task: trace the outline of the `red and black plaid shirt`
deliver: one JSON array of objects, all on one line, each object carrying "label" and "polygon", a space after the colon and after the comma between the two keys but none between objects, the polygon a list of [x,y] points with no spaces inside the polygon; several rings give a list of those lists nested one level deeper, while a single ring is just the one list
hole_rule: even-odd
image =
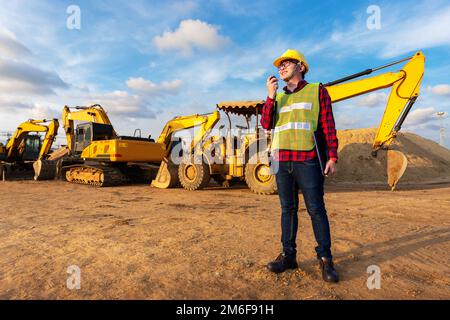
[{"label": "red and black plaid shirt", "polygon": [[[318,130],[322,131],[325,138],[329,158],[334,160],[336,162],[338,158],[337,152],[338,146],[338,141],[335,127],[335,123],[332,110],[331,99],[325,87],[320,86],[319,93],[320,109],[318,123]],[[280,161],[305,161],[314,159],[316,155],[315,147],[313,150],[309,151],[280,150],[273,156]],[[263,105],[261,120],[260,122],[263,128],[271,131],[273,118],[272,116],[274,107],[274,100],[268,97],[264,106]],[[305,80],[301,80],[294,91],[290,92],[286,85],[283,89],[287,95],[296,92],[297,92],[304,88],[307,83]]]}]

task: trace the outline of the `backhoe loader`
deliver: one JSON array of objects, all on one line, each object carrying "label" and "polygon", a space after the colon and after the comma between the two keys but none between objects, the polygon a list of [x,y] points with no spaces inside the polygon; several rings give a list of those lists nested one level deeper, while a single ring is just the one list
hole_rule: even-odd
[{"label": "backhoe loader", "polygon": [[[152,172],[155,172],[162,160],[164,151],[160,144],[156,143],[150,138],[122,136],[117,135],[105,111],[99,104],[86,107],[75,107],[76,111],[72,111],[67,105],[63,108],[62,118],[67,141],[68,155],[57,161],[47,165],[57,167],[57,176],[64,177],[69,182],[99,186],[112,186],[131,181],[137,181],[141,178],[151,180]],[[74,121],[84,122],[75,127]]]},{"label": "backhoe loader", "polygon": [[[49,120],[35,120],[31,119],[18,126],[18,127],[14,134],[9,140],[5,146],[0,146],[0,178],[5,181],[7,176],[12,170],[26,170],[31,169],[31,167],[34,162],[43,160],[47,158],[49,154],[57,133],[59,127],[59,123],[57,119]],[[40,137],[37,133],[46,133],[42,142]],[[41,171],[42,177],[53,173]],[[35,181],[39,178],[35,175]]]},{"label": "backhoe loader", "polygon": [[[187,154],[202,153],[198,149],[204,145],[209,132],[216,125],[220,118],[218,110],[208,114],[195,114],[187,116],[182,116],[176,117],[167,122],[157,141],[165,149],[164,158],[161,164],[157,175],[151,185],[158,188],[168,188],[177,186],[180,182],[184,185],[191,183],[198,188],[203,188],[209,183],[210,177],[210,170],[206,170],[200,171],[202,167],[192,167],[193,172],[187,172],[188,176],[190,175],[196,178],[195,181],[188,181],[181,176],[181,182],[178,173],[179,164],[183,162],[183,151]],[[181,142],[179,139],[174,139],[174,134],[183,130],[191,129],[196,127],[198,130],[194,135],[192,140],[186,148],[175,148],[175,145]]]},{"label": "backhoe loader", "polygon": [[[195,154],[189,158],[185,157],[183,162],[178,166],[178,174],[183,187],[189,190],[195,190],[207,186],[210,176],[220,183],[238,179],[245,180],[251,190],[259,194],[271,194],[276,192],[276,184],[269,165],[268,151],[271,137],[270,131],[266,132],[258,127],[258,116],[261,112],[264,101],[239,101],[235,102],[222,102],[217,105],[218,109],[225,112],[229,121],[229,134],[224,137],[214,136],[207,138],[201,137],[205,143],[201,148],[202,155]],[[417,52],[414,56],[373,69],[369,69],[341,79],[325,84],[333,103],[341,101],[378,90],[391,87],[391,92],[372,147],[372,155],[376,156],[379,149],[387,150],[388,162],[388,182],[393,190],[406,169],[407,164],[406,157],[400,152],[387,149],[400,130],[403,123],[419,95],[419,91],[424,72],[425,57],[421,52]],[[244,116],[247,122],[247,131],[242,135],[231,135],[231,126],[230,113]],[[401,70],[394,72],[389,72],[355,81],[349,81],[406,61],[408,61]],[[252,115],[256,116],[255,132],[250,132],[249,120]],[[217,153],[214,157],[219,163],[210,161],[211,157],[211,149]],[[202,157],[203,161],[193,161]]]}]

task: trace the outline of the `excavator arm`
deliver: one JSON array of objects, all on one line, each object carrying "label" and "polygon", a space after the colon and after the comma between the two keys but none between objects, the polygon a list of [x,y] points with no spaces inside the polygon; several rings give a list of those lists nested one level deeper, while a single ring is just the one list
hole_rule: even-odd
[{"label": "excavator arm", "polygon": [[[78,121],[91,122],[111,125],[111,122],[105,111],[100,105],[96,104],[88,107],[74,107],[78,111],[73,111],[67,106],[63,107],[62,117],[64,130],[65,130],[68,148],[72,152],[73,148],[74,138],[75,132],[74,121]],[[118,136],[117,135],[114,130],[114,136]]]},{"label": "excavator arm", "polygon": [[171,120],[167,122],[156,143],[160,143],[166,151],[166,152],[170,152],[170,148],[173,134],[179,131],[197,127],[201,127],[195,134],[191,147],[194,147],[197,143],[201,142],[206,135],[207,132],[213,128],[215,124],[219,121],[220,115],[218,111],[207,114],[195,114],[193,115],[176,117]]},{"label": "excavator arm", "polygon": [[[425,57],[422,52],[417,52],[412,57],[404,59],[373,69],[368,69],[364,71],[329,83],[324,85],[327,89],[332,102],[337,102],[381,89],[391,88],[391,92],[375,137],[372,148],[372,155],[376,156],[379,149],[388,147],[399,132],[404,121],[418,97],[420,93],[420,86],[423,78],[425,67]],[[405,171],[407,166],[407,158],[403,153],[393,150],[387,150],[387,169],[388,183],[393,191]],[[390,72],[351,82],[347,82],[353,79],[370,74],[376,71],[407,61],[408,61],[399,72]]]},{"label": "excavator arm", "polygon": [[[22,144],[29,133],[34,132],[46,132],[44,140],[38,156],[38,160],[42,159],[48,154],[50,150],[57,133],[59,127],[59,123],[57,119],[49,120],[33,120],[31,119],[18,126],[17,130],[8,142],[6,146],[6,161],[16,161],[21,153],[20,149]],[[43,124],[50,122],[48,126]]]},{"label": "excavator arm", "polygon": [[[337,102],[357,96],[375,91],[392,87],[388,101],[373,144],[373,154],[376,155],[376,151],[383,147],[389,146],[392,141],[396,136],[407,115],[418,97],[420,92],[420,85],[423,77],[425,65],[425,57],[422,52],[417,52],[414,56],[374,69],[369,69],[365,71],[324,85],[330,95],[332,102]],[[367,78],[351,82],[346,82],[352,79],[359,77],[404,61],[409,61],[399,72],[390,72]]]},{"label": "excavator arm", "polygon": [[54,119],[49,123],[47,132],[44,138],[43,142],[38,159],[39,160],[46,158],[49,154],[54,141],[57,135],[59,127],[59,123],[57,119]]},{"label": "excavator arm", "polygon": [[166,153],[160,166],[156,177],[152,182],[152,186],[159,188],[168,188],[176,186],[179,182],[177,166],[170,161],[170,153],[172,149],[173,134],[180,131],[200,126],[199,130],[195,133],[194,138],[191,142],[190,151],[194,152],[197,145],[204,140],[208,133],[220,119],[220,114],[217,110],[211,113],[199,115],[199,114],[177,117],[167,122],[157,141],[157,143],[161,144]]}]

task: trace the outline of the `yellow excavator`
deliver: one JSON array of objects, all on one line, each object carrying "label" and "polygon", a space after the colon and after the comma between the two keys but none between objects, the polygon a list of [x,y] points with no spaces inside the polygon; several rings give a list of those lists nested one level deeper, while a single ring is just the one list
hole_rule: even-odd
[{"label": "yellow excavator", "polygon": [[[112,186],[121,184],[125,182],[148,181],[153,179],[157,169],[158,173],[152,184],[161,188],[172,187],[180,183],[173,169],[176,165],[172,162],[171,151],[182,141],[174,137],[175,133],[187,129],[201,127],[191,144],[192,148],[206,136],[207,131],[215,125],[219,117],[218,112],[177,117],[167,122],[162,132],[156,142],[150,138],[119,136],[114,129],[103,107],[97,104],[87,107],[76,107],[74,111],[66,105],[63,110],[62,119],[67,141],[67,151],[61,150],[54,153],[63,156],[56,160],[41,161],[41,167],[50,167],[47,171],[55,170],[57,176],[70,182],[98,186]],[[182,154],[183,149],[179,148],[177,153]],[[75,121],[82,122],[75,127]]]},{"label": "yellow excavator", "polygon": [[[68,154],[56,162],[57,175],[64,176],[68,182],[100,186],[112,186],[131,181],[136,181],[143,179],[151,180],[152,171],[155,172],[163,157],[163,148],[151,138],[134,137],[117,135],[103,107],[97,104],[87,107],[76,107],[74,111],[66,105],[62,113],[62,118],[67,141]],[[83,122],[75,127],[75,121]],[[55,162],[47,165],[55,166]]]},{"label": "yellow excavator", "polygon": [[[403,123],[420,94],[420,87],[423,77],[425,69],[425,55],[421,52],[417,52],[411,57],[407,58],[373,69],[368,69],[362,72],[325,84],[333,102],[337,102],[374,91],[387,88],[391,88],[391,92],[380,124],[372,146],[372,155],[376,157],[378,150],[383,149],[387,150],[387,157],[388,183],[393,191],[407,168],[407,158],[402,152],[387,149],[395,138],[400,130]],[[387,68],[406,61],[408,61],[401,70],[394,72],[390,72],[352,82],[347,81],[367,75],[382,69]]]},{"label": "yellow excavator", "polygon": [[[5,146],[0,146],[0,177],[2,180],[6,180],[6,176],[10,171],[18,169],[28,169],[34,162],[46,159],[50,153],[52,145],[55,139],[59,127],[59,123],[57,119],[49,120],[35,120],[31,119],[21,124],[20,124]],[[45,137],[41,141],[41,136],[37,133],[45,133]],[[48,173],[42,172],[42,175],[44,176]],[[35,180],[39,180],[35,174]]]},{"label": "yellow excavator", "polygon": [[[258,116],[261,112],[264,101],[258,101],[244,101],[222,102],[217,105],[218,109],[225,112],[228,117],[231,133],[231,126],[230,113],[244,116],[247,122],[246,135],[237,137],[230,136],[222,137],[197,138],[197,141],[207,141],[200,152],[205,152],[209,149],[219,150],[221,160],[219,165],[208,161],[208,156],[203,156],[207,163],[193,163],[192,158],[168,170],[167,166],[161,167],[159,171],[165,171],[165,176],[176,180],[174,172],[178,167],[178,178],[185,189],[192,190],[200,189],[208,184],[210,176],[220,183],[236,179],[245,180],[250,189],[256,193],[263,194],[271,194],[276,192],[276,181],[270,173],[269,159],[263,155],[267,150],[260,150],[259,145],[266,146],[270,145],[270,133],[258,129]],[[388,168],[388,182],[393,190],[407,167],[406,157],[400,152],[387,149],[400,130],[403,123],[420,93],[420,87],[425,67],[425,57],[422,52],[418,52],[411,57],[376,68],[371,69],[325,84],[333,103],[382,89],[391,88],[391,93],[375,138],[372,147],[372,155],[376,156],[378,150],[383,149],[387,150]],[[349,81],[406,61],[402,69],[396,72],[389,72],[358,80]],[[255,131],[251,132],[249,125],[249,118],[256,115],[256,122]],[[171,186],[167,183],[161,187]],[[257,151],[253,155],[251,150]]]},{"label": "yellow excavator", "polygon": [[[164,156],[155,179],[153,180],[151,186],[159,188],[168,188],[177,186],[180,182],[178,173],[180,163],[183,162],[183,151],[187,154],[193,154],[200,147],[204,144],[209,132],[216,124],[220,119],[219,111],[215,111],[207,114],[195,114],[187,116],[182,116],[176,117],[167,122],[157,141],[162,146],[165,151]],[[194,135],[188,146],[183,146],[180,139],[175,139],[174,134],[181,131],[185,130],[195,128],[198,130]],[[198,187],[205,187],[209,180],[209,176],[199,179],[203,185]],[[195,176],[202,173],[195,171],[195,167],[186,170],[193,170],[189,173]],[[175,144],[181,147],[175,149]]]}]

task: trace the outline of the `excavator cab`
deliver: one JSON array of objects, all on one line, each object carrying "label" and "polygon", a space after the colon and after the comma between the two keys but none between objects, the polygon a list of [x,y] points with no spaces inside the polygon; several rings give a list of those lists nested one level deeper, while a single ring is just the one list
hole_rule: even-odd
[{"label": "excavator cab", "polygon": [[22,156],[22,160],[25,161],[35,161],[38,159],[40,151],[42,147],[42,141],[40,136],[38,135],[27,135],[23,142],[24,143],[24,147]]},{"label": "excavator cab", "polygon": [[82,153],[84,149],[90,145],[94,141],[98,141],[109,140],[113,139],[114,135],[114,131],[112,125],[107,124],[103,124],[90,122],[77,125],[74,146],[74,153],[78,154]]},{"label": "excavator cab", "polygon": [[10,157],[13,157],[17,161],[35,161],[38,159],[42,146],[42,141],[41,137],[37,134],[27,134],[22,140],[19,145],[15,149],[11,151]]}]

